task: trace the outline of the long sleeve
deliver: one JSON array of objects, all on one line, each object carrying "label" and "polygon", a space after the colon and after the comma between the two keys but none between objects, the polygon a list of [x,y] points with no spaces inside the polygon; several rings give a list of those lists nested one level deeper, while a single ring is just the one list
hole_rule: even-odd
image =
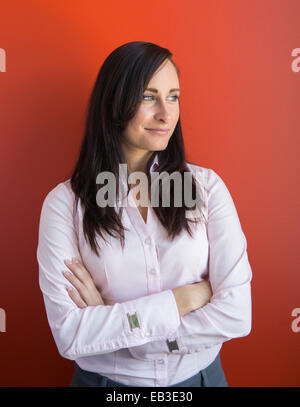
[{"label": "long sleeve", "polygon": [[209,245],[209,280],[212,287],[213,295],[209,303],[205,306],[187,314],[182,317],[179,329],[179,342],[182,351],[189,353],[227,341],[234,338],[247,336],[250,332],[252,316],[251,291],[252,270],[248,260],[247,249],[247,244],[233,200],[225,184],[219,175],[211,169],[207,170],[208,222],[207,229]]},{"label": "long sleeve", "polygon": [[[252,278],[252,271],[248,260],[247,249],[247,244],[233,200],[223,180],[211,169],[207,169],[206,183],[208,215],[207,236],[209,243],[209,270],[208,277],[212,287],[213,295],[209,303],[203,307],[182,316],[180,326],[174,335],[167,336],[164,341],[157,341],[135,348],[141,357],[152,358],[154,354],[173,352],[178,354],[193,353],[227,341],[234,338],[243,337],[249,334],[251,330],[251,317],[252,311],[250,282]],[[167,347],[167,338],[169,342]]]},{"label": "long sleeve", "polygon": [[[89,306],[81,309],[70,298],[65,288],[69,283],[61,273],[66,269],[63,259],[76,257],[82,262],[76,233],[74,229],[73,214],[73,198],[64,183],[60,183],[48,193],[43,203],[40,218],[37,257],[39,268],[39,285],[43,295],[47,317],[56,345],[61,356],[68,359],[74,360],[81,357],[113,352],[119,349],[145,344],[150,341],[162,339],[176,331],[180,323],[180,319],[174,295],[170,289],[164,291],[132,300],[112,305]],[[165,313],[161,313],[161,309],[165,309]]]}]

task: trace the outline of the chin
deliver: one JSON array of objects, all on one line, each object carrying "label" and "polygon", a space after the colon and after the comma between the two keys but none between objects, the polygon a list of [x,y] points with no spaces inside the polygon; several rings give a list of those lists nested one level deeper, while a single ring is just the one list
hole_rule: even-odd
[{"label": "chin", "polygon": [[160,144],[151,146],[150,150],[153,151],[161,151],[166,149],[168,145],[168,143],[163,143],[165,144]]}]

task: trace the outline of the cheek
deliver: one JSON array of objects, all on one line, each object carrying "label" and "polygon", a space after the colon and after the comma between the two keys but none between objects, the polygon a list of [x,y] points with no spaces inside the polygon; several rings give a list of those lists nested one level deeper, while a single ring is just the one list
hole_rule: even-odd
[{"label": "cheek", "polygon": [[153,121],[153,113],[151,109],[147,109],[147,112],[146,110],[142,110],[137,117],[137,124],[139,128],[144,127],[142,128],[147,127],[146,124]]},{"label": "cheek", "polygon": [[127,134],[131,134],[132,135],[138,132],[140,126],[141,120],[141,119],[140,115],[136,115],[129,123],[127,129]]},{"label": "cheek", "polygon": [[180,112],[179,111],[179,107],[174,113],[172,118],[173,120],[173,126],[175,127],[179,119]]},{"label": "cheek", "polygon": [[130,127],[132,132],[138,132],[142,126],[143,128],[144,126],[148,116],[142,111],[140,111],[131,121],[131,125]]}]

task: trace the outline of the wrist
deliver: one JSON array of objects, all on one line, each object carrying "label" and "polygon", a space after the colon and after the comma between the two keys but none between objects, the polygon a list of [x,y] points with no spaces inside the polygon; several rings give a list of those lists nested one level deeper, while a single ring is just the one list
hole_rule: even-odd
[{"label": "wrist", "polygon": [[188,291],[187,290],[187,285],[179,287],[172,289],[173,294],[175,298],[178,310],[180,317],[192,311],[192,304],[190,296]]}]

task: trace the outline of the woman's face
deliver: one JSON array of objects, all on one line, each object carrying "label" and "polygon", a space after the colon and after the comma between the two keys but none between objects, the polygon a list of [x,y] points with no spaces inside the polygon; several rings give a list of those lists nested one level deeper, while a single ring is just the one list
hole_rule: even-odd
[{"label": "woman's face", "polygon": [[[171,89],[179,89],[179,80],[175,68],[171,62],[168,60],[163,63],[152,77],[143,95],[143,99],[135,116],[128,124],[123,133],[123,142],[127,149],[133,150],[156,151],[165,149],[179,119],[179,103],[178,99],[180,91]],[[169,129],[165,134],[161,134],[146,130],[149,129]]]}]

